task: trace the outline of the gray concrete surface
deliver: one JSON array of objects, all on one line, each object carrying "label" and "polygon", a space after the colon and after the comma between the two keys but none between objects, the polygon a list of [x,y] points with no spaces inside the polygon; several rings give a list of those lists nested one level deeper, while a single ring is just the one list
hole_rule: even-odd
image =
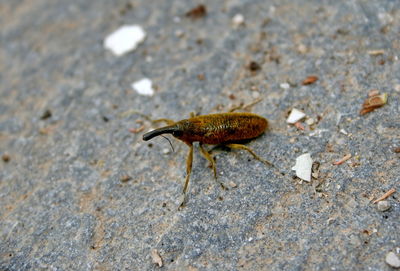
[{"label": "gray concrete surface", "polygon": [[[400,92],[400,18],[399,1],[280,1],[276,0],[260,1],[204,1],[207,11],[206,17],[196,19],[186,18],[185,13],[200,3],[193,1],[163,1],[5,0],[0,3],[0,205],[0,270],[354,270],[392,270],[385,262],[386,253],[400,251],[399,154],[394,151],[400,144],[399,96]],[[248,143],[257,153],[275,163],[286,175],[282,176],[241,151],[214,150],[220,180],[229,185],[231,181],[238,186],[224,191],[215,182],[205,159],[195,150],[188,206],[178,211],[185,171],[186,145],[173,139],[175,152],[163,154],[169,143],[159,137],[148,143],[141,140],[142,132],[134,134],[127,129],[140,127],[143,116],[122,114],[134,110],[159,118],[183,119],[193,111],[202,114],[225,111],[241,102],[249,103],[258,97],[264,99],[250,110],[268,118],[271,126],[267,133]],[[123,24],[139,24],[147,31],[147,39],[134,52],[118,58],[103,48],[102,39]],[[297,156],[308,151],[320,164],[319,175],[309,183],[300,183],[291,170]],[[388,104],[372,112],[360,117],[361,106],[371,88],[389,94]],[[319,122],[302,131],[286,124],[288,113],[294,106]],[[149,77],[157,87],[154,97],[139,96],[129,85],[142,77]],[[383,213],[371,202],[392,188],[398,190],[387,199],[392,208]],[[232,16],[243,13],[245,24],[237,28],[232,26]],[[161,268],[154,263],[150,253],[155,249],[164,261]],[[339,167],[331,164],[348,153],[354,156]],[[302,81],[311,74],[320,78],[314,84],[303,86]],[[261,69],[252,73],[248,68],[250,61],[256,61]],[[153,127],[144,121],[145,132]],[[281,88],[282,83],[289,83],[290,89]],[[370,50],[383,50],[379,55]]]}]

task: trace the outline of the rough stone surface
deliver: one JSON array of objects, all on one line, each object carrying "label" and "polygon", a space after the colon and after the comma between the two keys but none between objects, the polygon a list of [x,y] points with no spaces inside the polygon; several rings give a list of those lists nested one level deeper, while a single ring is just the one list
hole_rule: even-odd
[{"label": "rough stone surface", "polygon": [[[400,245],[400,213],[399,192],[389,197],[392,208],[383,214],[370,202],[392,188],[400,192],[399,153],[392,151],[400,146],[400,60],[400,14],[398,1],[254,0],[204,1],[207,13],[203,18],[189,18],[184,15],[199,4],[195,1],[83,0],[3,0],[0,5],[0,154],[9,157],[0,161],[0,270],[159,270],[150,253],[156,249],[166,270],[391,270],[385,262],[385,255]],[[220,182],[238,185],[222,191],[196,147],[188,204],[182,211],[178,210],[185,169],[187,146],[173,139],[175,152],[163,154],[169,143],[159,137],[147,143],[140,140],[143,132],[131,133],[128,128],[148,131],[152,125],[141,115],[123,113],[136,111],[157,118],[183,119],[191,112],[204,113],[221,112],[239,104],[252,102],[256,96],[263,99],[250,110],[268,118],[271,126],[267,133],[247,144],[259,154],[276,164],[285,176],[255,160],[245,152],[214,148]],[[133,52],[118,58],[103,48],[102,42],[108,34],[124,24],[139,24],[145,29],[148,38]],[[311,153],[313,160],[320,163],[318,178],[301,184],[291,176],[295,158],[305,152]],[[361,117],[358,112],[371,89],[378,89],[389,97],[386,105]],[[295,106],[317,121],[303,131],[286,124],[288,114]],[[130,83],[145,77],[151,79],[156,91],[153,97],[140,96],[130,87]],[[232,26],[232,17],[239,13],[247,19],[238,29]],[[354,157],[338,167],[331,164],[349,152]],[[303,80],[311,75],[319,78],[312,85],[302,85]]]}]

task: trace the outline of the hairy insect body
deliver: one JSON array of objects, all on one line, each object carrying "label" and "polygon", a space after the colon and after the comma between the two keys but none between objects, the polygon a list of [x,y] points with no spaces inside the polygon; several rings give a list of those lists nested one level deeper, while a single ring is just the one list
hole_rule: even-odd
[{"label": "hairy insect body", "polygon": [[200,142],[206,144],[220,144],[228,142],[239,141],[254,138],[260,135],[266,130],[268,123],[266,119],[255,114],[247,113],[223,113],[221,114],[214,114],[195,117],[177,122],[176,124],[182,132],[175,135],[174,136],[179,139],[190,145],[192,142]]},{"label": "hairy insect body", "polygon": [[[235,143],[234,142],[255,138],[262,134],[268,128],[268,121],[264,118],[258,115],[250,113],[222,113],[218,114],[214,114],[198,116],[176,122],[166,119],[161,119],[170,125],[162,127],[149,132],[143,135],[143,140],[147,141],[155,137],[166,133],[171,134],[178,139],[186,143],[190,147],[186,164],[186,169],[187,173],[183,190],[184,198],[181,207],[186,203],[186,194],[192,167],[193,155],[193,142],[199,142],[200,152],[211,164],[216,179],[217,176],[215,162],[210,153],[203,148],[202,144],[222,144],[230,148],[246,150],[255,158],[272,166],[270,162],[259,157],[249,148],[244,145]],[[223,188],[224,186],[222,183],[220,183]]]}]

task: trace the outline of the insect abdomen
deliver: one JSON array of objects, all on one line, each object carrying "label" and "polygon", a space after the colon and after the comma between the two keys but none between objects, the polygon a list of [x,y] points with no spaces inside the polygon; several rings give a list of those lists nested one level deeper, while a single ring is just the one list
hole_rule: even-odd
[{"label": "insect abdomen", "polygon": [[181,139],[188,142],[193,142],[198,141],[207,144],[219,144],[232,141],[237,141],[249,139],[256,137],[263,133],[267,129],[268,123],[266,119],[255,114],[249,113],[224,113],[222,114],[215,114],[199,116],[185,120],[188,122],[190,129],[189,133],[186,132],[184,138]]}]

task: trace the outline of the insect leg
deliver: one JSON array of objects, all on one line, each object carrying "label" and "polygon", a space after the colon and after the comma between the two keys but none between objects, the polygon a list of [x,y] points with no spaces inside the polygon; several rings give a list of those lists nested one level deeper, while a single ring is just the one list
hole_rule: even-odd
[{"label": "insect leg", "polygon": [[233,112],[237,110],[246,110],[256,104],[260,102],[261,100],[262,102],[262,98],[259,98],[250,103],[245,105],[244,103],[243,105],[243,103],[237,106],[235,106],[228,110],[228,112]]},{"label": "insect leg", "polygon": [[[213,158],[208,151],[205,150],[202,143],[199,143],[200,150],[202,155],[209,161],[212,167],[214,174],[215,179],[217,180],[217,178],[216,167],[215,162]],[[225,185],[222,182],[218,181],[218,182],[223,189],[226,189]]]},{"label": "insect leg", "polygon": [[202,143],[199,143],[199,145],[201,153],[204,157],[205,158],[209,161],[214,173],[214,177],[217,178],[215,162],[213,158],[208,151],[205,150]]},{"label": "insect leg", "polygon": [[261,158],[254,153],[251,149],[244,145],[240,144],[226,144],[227,147],[234,149],[240,149],[248,151],[254,158],[262,162],[271,166],[275,166],[272,163],[266,160]]},{"label": "insect leg", "polygon": [[186,168],[187,173],[183,190],[183,194],[184,198],[182,203],[181,203],[180,207],[184,207],[186,205],[187,199],[187,194],[188,186],[192,168],[193,154],[193,146],[191,143],[189,146],[189,151],[186,164],[187,167]]}]

